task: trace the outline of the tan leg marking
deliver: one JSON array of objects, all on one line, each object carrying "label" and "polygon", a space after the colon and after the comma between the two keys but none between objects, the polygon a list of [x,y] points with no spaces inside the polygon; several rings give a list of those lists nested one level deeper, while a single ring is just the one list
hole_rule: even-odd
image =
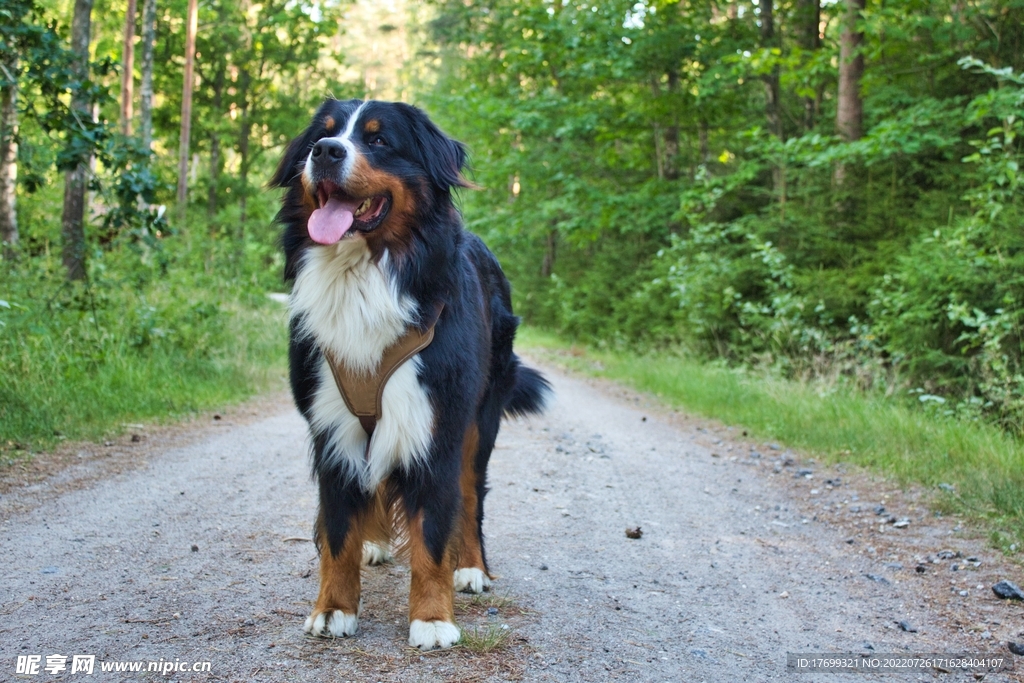
[{"label": "tan leg marking", "polygon": [[478,503],[477,486],[477,474],[475,470],[475,462],[479,444],[479,435],[477,426],[473,423],[464,436],[460,482],[463,501],[461,516],[461,538],[457,568],[454,574],[454,590],[475,593],[480,593],[490,587],[490,577],[485,568],[481,541],[476,516]]},{"label": "tan leg marking", "polygon": [[317,525],[318,546],[321,550],[320,565],[320,590],[315,606],[304,626],[305,632],[320,636],[346,636],[354,634],[357,626],[361,587],[360,576],[363,548],[363,520],[356,516],[352,520],[343,546],[337,555],[332,554],[321,519]]},{"label": "tan leg marking", "polygon": [[410,645],[426,650],[449,647],[459,640],[460,633],[454,619],[454,593],[452,579],[455,562],[453,548],[449,545],[440,562],[436,562],[427,547],[423,533],[423,514],[419,513],[409,521],[408,541],[412,574],[409,599]]}]

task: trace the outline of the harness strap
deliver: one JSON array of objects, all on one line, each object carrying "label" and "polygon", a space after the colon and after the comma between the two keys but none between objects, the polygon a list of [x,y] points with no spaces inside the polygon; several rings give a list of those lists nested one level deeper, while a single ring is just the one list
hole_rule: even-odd
[{"label": "harness strap", "polygon": [[352,371],[328,349],[322,349],[337,386],[349,411],[356,416],[367,435],[366,455],[368,459],[370,442],[377,423],[382,418],[382,397],[385,386],[397,368],[431,343],[433,339],[435,327],[443,308],[443,303],[438,303],[431,317],[423,322],[430,322],[423,331],[418,326],[412,326],[383,352],[380,362],[374,371],[366,372]]}]

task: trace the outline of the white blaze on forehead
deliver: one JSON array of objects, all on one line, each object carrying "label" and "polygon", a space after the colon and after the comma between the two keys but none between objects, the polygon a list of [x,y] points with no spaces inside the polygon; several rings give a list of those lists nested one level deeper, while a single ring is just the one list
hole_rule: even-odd
[{"label": "white blaze on forehead", "polygon": [[346,180],[351,172],[357,152],[355,145],[352,138],[356,123],[367,102],[362,102],[348,119],[345,129],[338,138],[346,150],[346,154],[340,176],[340,180]]},{"label": "white blaze on forehead", "polygon": [[[339,140],[346,150],[346,154],[338,180],[343,183],[351,172],[357,152],[353,139],[353,134],[357,120],[368,102],[362,102],[347,120],[345,128],[335,139]],[[304,169],[304,174],[308,185],[311,185],[312,173],[312,149],[307,157]]]}]

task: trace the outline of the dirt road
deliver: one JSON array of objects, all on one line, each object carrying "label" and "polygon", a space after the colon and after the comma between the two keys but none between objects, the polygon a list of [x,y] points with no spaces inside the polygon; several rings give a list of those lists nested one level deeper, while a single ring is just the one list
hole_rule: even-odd
[{"label": "dirt road", "polygon": [[[485,530],[492,570],[501,577],[483,598],[459,597],[457,617],[470,636],[469,646],[427,655],[405,647],[407,569],[394,565],[365,570],[364,610],[356,638],[330,641],[305,637],[300,629],[317,590],[315,550],[308,540],[316,502],[308,471],[304,423],[288,403],[281,401],[247,424],[223,420],[185,445],[150,448],[145,462],[89,481],[89,464],[79,467],[86,484],[59,494],[45,494],[64,475],[0,497],[0,680],[16,680],[347,681],[521,680],[534,681],[846,681],[848,675],[787,673],[785,653],[1007,652],[1006,641],[1024,641],[1024,606],[995,599],[988,587],[1002,577],[1021,582],[998,556],[957,533],[955,520],[935,519],[914,499],[854,473],[812,466],[768,444],[751,444],[734,432],[663,411],[627,391],[545,370],[555,385],[557,401],[545,417],[505,424],[493,457]],[[101,672],[101,663],[162,661],[179,665],[167,674]],[[866,674],[856,680],[932,680],[934,673]],[[95,655],[94,677],[70,672],[75,654]],[[39,674],[17,674],[18,656],[40,655]],[[44,669],[49,654],[66,655],[66,670],[50,675]],[[1021,680],[1019,673],[989,674],[987,681]],[[196,663],[210,662],[209,672],[181,672]],[[889,514],[908,518],[908,525],[886,523]],[[642,538],[628,539],[625,529],[640,526]],[[975,680],[971,675],[945,675],[942,680]]]}]

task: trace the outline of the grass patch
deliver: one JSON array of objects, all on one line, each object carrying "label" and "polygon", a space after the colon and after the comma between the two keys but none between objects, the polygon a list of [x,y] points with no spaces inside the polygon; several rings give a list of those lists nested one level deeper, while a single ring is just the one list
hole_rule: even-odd
[{"label": "grass patch", "polygon": [[513,634],[513,629],[507,625],[489,624],[485,627],[463,628],[459,642],[459,646],[467,650],[481,654],[485,654],[505,649],[511,642]]},{"label": "grass patch", "polygon": [[503,609],[510,607],[514,605],[514,600],[508,595],[497,594],[492,592],[486,592],[484,593],[474,594],[468,597],[467,606]]},{"label": "grass patch", "polygon": [[270,388],[284,387],[287,353],[287,314],[284,306],[266,298],[266,286],[256,282],[237,282],[206,270],[189,254],[166,254],[167,263],[146,263],[130,252],[106,255],[103,270],[96,264],[90,285],[64,283],[61,272],[40,260],[0,275],[0,462],[50,447],[59,439],[94,440],[124,430],[125,423],[163,421],[241,401]]},{"label": "grass patch", "polygon": [[233,341],[201,355],[190,354],[181,349],[139,351],[131,348],[114,349],[99,360],[67,354],[54,345],[44,344],[23,354],[23,371],[6,373],[0,383],[0,451],[44,449],[60,438],[95,439],[123,430],[125,422],[164,421],[198,411],[244,400],[269,387],[283,386],[286,354],[285,313],[270,306],[257,309],[233,308],[222,313],[225,336]]},{"label": "grass patch", "polygon": [[[865,394],[846,387],[819,387],[664,353],[640,355],[579,347],[551,334],[525,326],[516,339],[519,348],[583,373],[615,380],[658,397],[668,405],[748,430],[754,437],[782,442],[828,461],[844,461],[874,469],[904,484],[917,484],[934,489],[937,507],[985,522],[995,545],[1008,552],[1024,548],[1024,445],[995,426],[931,414],[883,397]],[[953,491],[944,490],[939,484],[952,485]]]}]

